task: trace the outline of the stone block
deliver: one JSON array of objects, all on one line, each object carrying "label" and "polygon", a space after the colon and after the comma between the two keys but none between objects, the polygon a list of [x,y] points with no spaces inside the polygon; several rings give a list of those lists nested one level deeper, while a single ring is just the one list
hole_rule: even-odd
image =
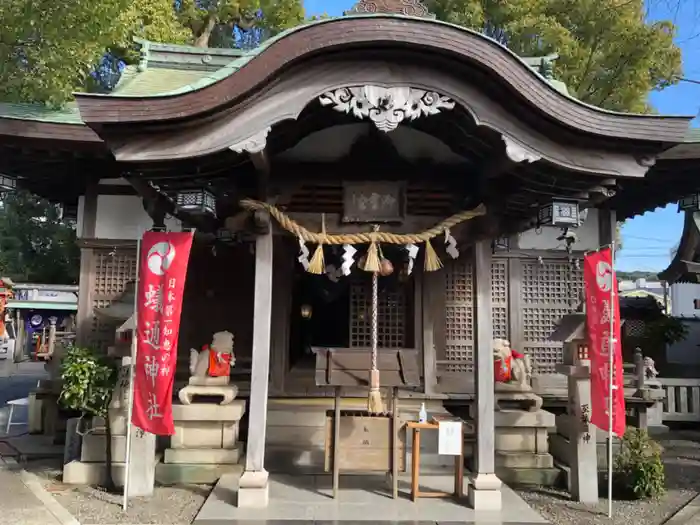
[{"label": "stone block", "polygon": [[242,508],[264,508],[268,506],[269,502],[269,485],[268,474],[265,470],[260,472],[244,472],[239,481],[239,486],[237,496],[237,507]]},{"label": "stone block", "polygon": [[548,449],[547,428],[524,428],[502,427],[496,429],[495,442],[495,447],[496,451],[519,452],[547,453]]},{"label": "stone block", "polygon": [[243,466],[239,464],[233,465],[218,465],[163,463],[157,463],[155,477],[157,482],[162,485],[203,484],[215,484],[221,476],[229,473],[237,475],[241,474],[243,470]]},{"label": "stone block", "polygon": [[31,434],[40,434],[43,429],[43,422],[42,415],[44,400],[37,397],[36,392],[29,393],[28,418],[28,432]]},{"label": "stone block", "polygon": [[553,429],[556,424],[555,414],[542,410],[534,412],[527,412],[520,410],[503,410],[495,412],[495,428],[504,427],[515,428],[530,427]]},{"label": "stone block", "polygon": [[510,468],[496,466],[496,475],[505,483],[509,485],[532,486],[557,487],[562,485],[564,476],[559,468]]},{"label": "stone block", "polygon": [[[180,402],[184,405],[191,405],[194,397],[196,396],[209,397],[221,397],[220,406],[224,406],[232,403],[238,393],[238,389],[236,385],[214,386],[199,386],[190,384],[180,390],[178,394]],[[201,403],[205,405],[210,403]]]},{"label": "stone block", "polygon": [[[128,424],[126,410],[113,408],[109,410],[109,414],[111,426],[111,432],[113,436],[120,435],[126,435]],[[97,430],[91,433],[98,434],[104,434],[106,425],[104,419],[100,417],[93,418],[92,427]]]},{"label": "stone block", "polygon": [[[73,461],[64,465],[62,481],[66,484],[83,485],[103,485],[106,481],[106,467],[104,463],[90,463],[77,461]],[[119,487],[124,487],[125,471],[125,463],[112,463],[112,476],[116,486]]]},{"label": "stone block", "polygon": [[[105,443],[106,435],[90,433],[84,436],[82,446],[80,458],[82,462],[104,462],[106,449]],[[112,461],[118,463],[126,461],[126,436],[116,435],[112,437],[111,447],[112,455]]]},{"label": "stone block", "polygon": [[230,376],[210,377],[205,377],[191,376],[188,381],[188,385],[197,386],[224,386],[229,385],[230,381]]},{"label": "stone block", "polygon": [[504,452],[498,451],[495,456],[496,466],[507,468],[528,468],[532,469],[549,468],[553,468],[554,461],[552,455],[548,454],[538,454],[518,452]]},{"label": "stone block", "polygon": [[201,448],[205,449],[218,448],[224,448],[231,449],[235,448],[238,439],[239,427],[238,422],[190,421],[174,421],[175,434],[171,437],[171,448],[176,449]]},{"label": "stone block", "polygon": [[239,448],[225,449],[218,448],[180,449],[169,448],[165,450],[164,463],[197,464],[238,464],[241,455]]},{"label": "stone block", "polygon": [[174,421],[213,421],[217,422],[224,421],[240,421],[245,412],[246,404],[245,400],[236,400],[227,405],[222,405],[206,403],[188,405],[178,404],[173,404],[172,411]]}]

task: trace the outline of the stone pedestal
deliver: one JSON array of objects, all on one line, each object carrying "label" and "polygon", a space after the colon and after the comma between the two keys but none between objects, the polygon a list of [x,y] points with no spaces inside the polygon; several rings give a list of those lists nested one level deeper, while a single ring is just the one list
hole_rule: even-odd
[{"label": "stone pedestal", "polygon": [[186,405],[177,403],[173,407],[173,415],[175,432],[171,439],[170,448],[165,450],[163,463],[159,466],[158,479],[170,480],[180,483],[202,483],[205,478],[212,477],[212,483],[223,473],[237,470],[238,464],[241,457],[241,446],[238,440],[240,421],[245,412],[245,400],[235,400],[228,404],[223,405],[204,403]]},{"label": "stone pedestal", "polygon": [[555,418],[552,413],[542,410],[530,412],[519,410],[503,410],[495,412],[495,450],[496,472],[503,482],[518,484],[551,486],[556,484],[559,472],[554,466],[554,460],[549,450],[548,433],[555,425]]}]

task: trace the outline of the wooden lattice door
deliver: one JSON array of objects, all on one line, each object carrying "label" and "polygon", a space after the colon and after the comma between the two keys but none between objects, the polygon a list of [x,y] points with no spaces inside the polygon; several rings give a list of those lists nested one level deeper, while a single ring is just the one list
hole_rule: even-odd
[{"label": "wooden lattice door", "polygon": [[135,249],[116,249],[101,248],[93,250],[91,273],[93,283],[90,291],[91,295],[91,328],[88,340],[90,346],[103,350],[114,342],[116,324],[105,319],[95,314],[95,309],[104,308],[120,297],[127,283],[136,279],[137,268],[136,253]]},{"label": "wooden lattice door", "polygon": [[[406,286],[400,286],[393,289],[380,290],[378,301],[378,348],[406,348],[408,331],[407,327],[408,313]],[[363,280],[352,283],[350,289],[350,347],[361,348],[371,348],[371,286],[367,281]]]},{"label": "wooden lattice door", "polygon": [[521,260],[522,281],[521,288],[520,321],[521,339],[524,351],[532,357],[534,374],[554,374],[556,365],[563,362],[563,354],[562,343],[550,341],[549,339],[557,324],[563,316],[575,310],[579,306],[583,285],[583,273],[581,269],[575,268],[568,259],[546,259],[541,262],[537,260]]},{"label": "wooden lattice door", "polygon": [[[436,345],[438,376],[445,378],[444,387],[454,392],[469,389],[470,381],[463,381],[461,376],[471,376],[474,369],[475,336],[474,315],[474,288],[473,255],[470,251],[456,260],[448,261],[443,271],[444,294],[444,305],[440,305],[438,309],[444,311],[444,315],[438,318],[438,322],[442,321],[442,328],[437,330],[438,338]],[[493,331],[493,338],[509,338],[509,270],[508,261],[504,259],[493,259],[491,270],[491,288]]]}]

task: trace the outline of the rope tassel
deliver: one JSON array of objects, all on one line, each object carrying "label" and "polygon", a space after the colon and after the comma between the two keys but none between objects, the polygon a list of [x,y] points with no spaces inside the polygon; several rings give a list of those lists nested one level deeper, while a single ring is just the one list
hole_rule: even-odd
[{"label": "rope tassel", "polygon": [[425,256],[424,267],[425,271],[436,271],[442,268],[443,265],[434,249],[431,244],[429,239],[425,243]]},{"label": "rope tassel", "polygon": [[322,232],[316,249],[309,264],[307,271],[310,273],[317,275],[322,275],[325,271],[325,266],[323,246],[326,237],[325,214],[322,214]]}]

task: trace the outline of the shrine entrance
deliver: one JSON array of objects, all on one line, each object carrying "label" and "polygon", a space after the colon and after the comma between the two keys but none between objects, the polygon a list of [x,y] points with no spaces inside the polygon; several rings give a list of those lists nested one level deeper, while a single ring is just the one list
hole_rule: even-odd
[{"label": "shrine entrance", "polygon": [[[353,272],[348,276],[343,276],[341,270],[341,250],[338,246],[337,257],[328,257],[325,275],[315,275],[308,273],[299,265],[295,266],[289,326],[289,365],[292,370],[313,369],[315,365],[314,348],[371,348],[371,276],[365,272]],[[414,303],[415,275],[408,275],[401,251],[389,248],[384,255],[393,262],[396,269],[391,275],[379,278],[378,333],[378,347],[388,349],[415,348],[414,326],[416,313]]]}]

